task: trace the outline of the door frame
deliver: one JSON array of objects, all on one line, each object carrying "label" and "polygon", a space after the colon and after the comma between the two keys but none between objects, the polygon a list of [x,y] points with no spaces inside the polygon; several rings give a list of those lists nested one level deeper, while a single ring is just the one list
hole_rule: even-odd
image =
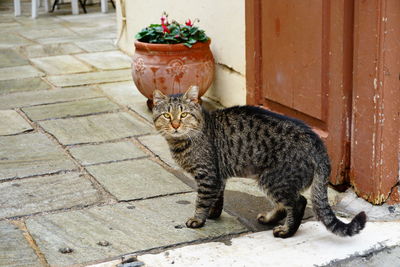
[{"label": "door frame", "polygon": [[398,189],[400,172],[399,168],[400,160],[400,1],[394,0],[378,0],[376,1],[355,1],[354,46],[354,73],[352,113],[351,168],[350,174],[351,182],[358,195],[374,204],[389,203],[400,203],[399,193]]}]

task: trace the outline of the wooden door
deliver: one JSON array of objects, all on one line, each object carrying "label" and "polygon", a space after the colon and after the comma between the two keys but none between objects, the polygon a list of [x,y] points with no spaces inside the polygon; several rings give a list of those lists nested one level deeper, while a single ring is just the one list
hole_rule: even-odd
[{"label": "wooden door", "polygon": [[326,142],[331,159],[332,167],[331,183],[338,184],[348,182],[348,171],[350,164],[350,134],[352,67],[353,1],[341,0],[334,1],[324,0],[251,0],[246,2],[246,38],[247,80],[248,104],[263,105],[271,110],[301,119],[312,126]]}]

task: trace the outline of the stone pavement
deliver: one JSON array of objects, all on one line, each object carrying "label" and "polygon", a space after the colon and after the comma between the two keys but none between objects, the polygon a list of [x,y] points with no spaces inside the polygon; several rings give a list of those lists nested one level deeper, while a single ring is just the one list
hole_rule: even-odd
[{"label": "stone pavement", "polygon": [[[82,265],[118,258],[122,255],[214,239],[245,232],[249,230],[233,216],[224,213],[219,221],[210,221],[207,228],[195,231],[182,226],[186,218],[193,214],[195,195],[192,180],[178,170],[170,157],[164,140],[155,133],[144,99],[133,85],[130,71],[131,59],[118,50],[113,43],[116,33],[115,14],[100,14],[93,6],[89,14],[76,16],[68,15],[40,14],[36,21],[29,18],[30,1],[23,1],[23,17],[14,18],[12,10],[12,1],[1,1],[0,6],[0,190],[1,199],[0,220],[0,266],[61,266]],[[69,5],[63,5],[64,13],[68,13]]]},{"label": "stone pavement", "polygon": [[[133,85],[130,72],[130,58],[118,50],[113,44],[116,33],[115,14],[99,14],[99,6],[91,6],[87,15],[59,15],[70,13],[66,4],[55,14],[40,14],[36,21],[29,18],[29,1],[23,1],[24,16],[15,19],[12,12],[12,0],[0,2],[0,196],[0,266],[82,266],[104,262],[101,266],[115,266],[125,254],[128,261],[131,255],[162,252],[166,249],[219,240],[228,245],[245,233],[269,230],[271,227],[258,225],[255,219],[257,213],[269,206],[251,179],[232,178],[227,185],[225,211],[220,219],[208,221],[206,227],[199,229],[189,229],[184,226],[185,219],[192,215],[194,209],[195,187],[192,179],[180,170],[170,157],[165,141],[154,131],[144,98]],[[352,195],[341,196],[330,190],[332,203],[342,199],[339,211],[346,215],[346,208],[358,200]],[[312,213],[308,206],[304,220],[312,224]],[[271,230],[256,234],[255,239],[264,234],[272,237]],[[378,217],[382,215],[381,211],[367,206]],[[148,260],[148,266],[157,266],[145,255],[141,259]],[[325,230],[322,236],[329,238],[333,236]],[[215,105],[204,98],[204,104]],[[300,234],[300,243],[307,239]],[[222,248],[230,258],[230,251]],[[225,257],[217,253],[217,257]]]}]

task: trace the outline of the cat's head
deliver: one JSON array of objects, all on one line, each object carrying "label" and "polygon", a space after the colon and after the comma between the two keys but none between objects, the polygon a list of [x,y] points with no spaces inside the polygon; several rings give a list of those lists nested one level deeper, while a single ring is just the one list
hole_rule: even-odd
[{"label": "cat's head", "polygon": [[200,133],[203,125],[203,120],[201,108],[199,101],[199,90],[198,86],[191,86],[185,94],[167,96],[158,90],[153,91],[153,121],[156,129],[167,139],[186,139],[194,136]]}]

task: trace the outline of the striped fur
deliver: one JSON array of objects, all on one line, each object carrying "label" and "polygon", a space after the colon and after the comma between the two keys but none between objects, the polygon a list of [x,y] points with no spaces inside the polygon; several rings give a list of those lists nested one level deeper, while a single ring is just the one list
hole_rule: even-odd
[{"label": "striped fur", "polygon": [[154,91],[154,104],[153,115],[155,128],[167,139],[173,158],[182,168],[193,175],[197,183],[198,191],[194,216],[186,222],[187,227],[194,228],[203,226],[207,218],[219,218],[223,207],[223,194],[227,178],[234,176],[256,176],[260,187],[275,205],[274,210],[258,215],[258,222],[264,224],[276,224],[285,217],[285,223],[274,228],[273,233],[275,237],[285,238],[294,235],[300,225],[307,201],[300,193],[312,185],[312,203],[317,218],[323,222],[327,229],[340,236],[352,236],[364,228],[366,220],[365,213],[361,212],[348,224],[339,221],[329,205],[327,195],[327,185],[330,172],[330,165],[325,146],[319,137],[304,123],[294,119],[273,113],[257,107],[239,106],[208,112],[202,109],[198,102],[198,88],[194,85],[183,95],[165,96],[159,91]]}]

